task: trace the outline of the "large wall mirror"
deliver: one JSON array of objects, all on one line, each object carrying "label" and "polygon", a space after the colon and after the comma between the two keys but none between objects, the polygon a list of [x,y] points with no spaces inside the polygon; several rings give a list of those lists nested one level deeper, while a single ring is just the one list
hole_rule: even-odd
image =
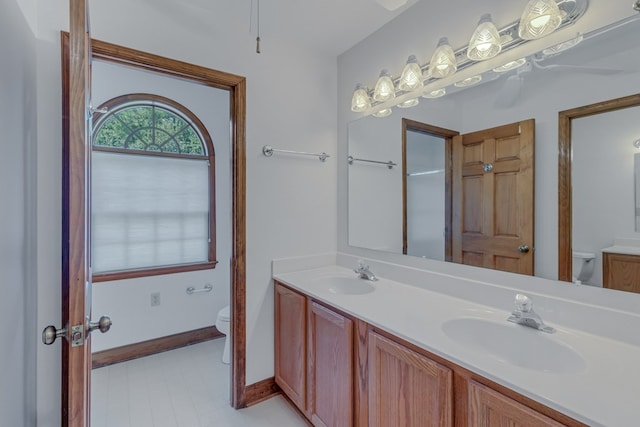
[{"label": "large wall mirror", "polygon": [[[558,124],[558,113],[598,102],[625,97],[637,93],[640,86],[640,44],[636,42],[640,29],[640,21],[634,17],[581,36],[584,40],[570,49],[555,55],[537,54],[527,58],[526,66],[505,73],[487,72],[479,85],[462,89],[452,88],[444,97],[436,99],[420,99],[420,105],[409,109],[394,109],[393,115],[383,118],[363,117],[348,124],[348,152],[351,157],[374,162],[352,162],[348,169],[349,192],[348,209],[348,242],[350,246],[441,260],[450,261],[447,249],[448,229],[447,172],[447,136],[407,132],[406,123],[420,123],[427,127],[463,134],[528,119],[535,119],[535,237],[531,249],[535,257],[534,275],[551,279],[572,280],[571,262],[572,252],[571,216],[558,218],[558,191],[562,191],[562,185],[568,185],[562,204],[570,195],[571,181],[563,182],[568,170],[561,163],[558,176]],[[630,175],[619,179],[628,181],[631,189],[630,212],[635,225],[636,206],[633,153],[626,158],[625,170],[630,168]],[[621,173],[622,166],[613,165],[613,173],[602,167],[587,167],[589,174],[603,185],[610,185],[604,176]],[[601,116],[598,123],[584,125],[586,134],[591,127],[603,129],[616,126],[618,118],[607,124],[607,116]],[[595,229],[605,222],[618,222],[617,218],[602,217],[588,226]],[[632,144],[640,137],[640,129],[636,127],[636,136],[622,142],[640,153]],[[560,161],[571,162],[571,151],[561,153]],[[423,138],[420,152],[407,147],[417,146],[416,139]],[[574,169],[580,169],[578,154],[574,151]],[[587,122],[600,116],[592,115],[579,119]],[[614,137],[611,133],[601,144],[609,144]],[[426,183],[421,186],[411,184],[419,179]],[[588,284],[602,287],[602,282],[593,281]],[[640,123],[637,118],[630,123]]]}]

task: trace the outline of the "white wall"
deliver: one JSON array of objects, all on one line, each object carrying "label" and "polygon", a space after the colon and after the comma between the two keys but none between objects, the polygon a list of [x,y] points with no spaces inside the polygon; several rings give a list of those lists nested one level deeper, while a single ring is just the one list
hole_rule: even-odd
[{"label": "white wall", "polygon": [[596,261],[593,276],[587,283],[602,287],[602,249],[613,245],[616,238],[640,239],[640,234],[635,231],[635,194],[634,155],[639,151],[633,144],[640,134],[640,106],[573,120],[572,133],[572,145],[573,149],[572,170],[573,212],[572,227],[573,235],[572,239],[574,251],[589,252],[596,254]]},{"label": "white wall", "polygon": [[[273,375],[273,299],[270,264],[272,258],[336,251],[336,189],[336,58],[312,52],[292,40],[270,40],[267,22],[262,24],[262,54],[255,54],[255,37],[248,32],[249,2],[227,2],[223,11],[180,6],[170,14],[165,13],[170,5],[166,2],[116,0],[91,2],[91,29],[94,38],[241,75],[247,76],[247,335],[247,383],[253,383]],[[59,30],[67,28],[68,5],[65,0],[38,3],[38,55],[39,135],[47,135],[38,140],[38,228],[38,289],[42,296],[38,301],[38,327],[60,321],[60,133],[60,73]],[[59,425],[60,356],[59,348],[38,346],[38,385],[39,425]],[[325,151],[333,156],[324,163],[314,158],[278,155],[268,158],[263,156],[261,150],[266,143],[278,148],[306,151]]]},{"label": "white wall", "polygon": [[[639,73],[628,73],[615,76],[597,76],[559,71],[555,73],[552,85],[527,75],[520,101],[512,107],[500,109],[495,105],[496,97],[504,80],[493,81],[461,92],[456,96],[433,100],[449,112],[453,102],[455,111],[444,120],[419,106],[406,112],[395,109],[392,117],[404,115],[416,120],[456,130],[462,133],[513,122],[532,117],[536,118],[536,144],[535,269],[536,275],[552,279],[557,277],[557,119],[559,111],[599,101],[636,93],[640,77]],[[430,2],[418,2],[403,14],[339,57],[338,64],[338,115],[339,156],[347,155],[347,124],[359,116],[349,111],[351,95],[356,82],[374,85],[378,70],[388,67],[392,75],[399,75],[408,55],[414,53],[422,63],[429,58],[439,37],[446,33],[454,47],[464,45],[467,30],[476,24],[456,21],[455,25],[430,11]],[[339,217],[338,248],[343,252],[406,264],[419,265],[433,270],[459,274],[479,274],[477,269],[429,260],[417,260],[397,255],[351,247],[347,239],[348,219],[347,206],[348,194],[346,165],[339,168],[339,187],[338,191]],[[633,14],[629,6],[591,3],[586,15],[574,26],[526,46],[535,52],[541,44],[574,37],[576,31],[588,31]],[[610,52],[608,56],[599,59],[598,65],[611,67],[617,64],[616,52]],[[453,3],[447,3],[447,8],[466,7],[487,8],[477,2],[472,5],[457,0]],[[512,21],[502,20],[493,15],[498,27]],[[537,75],[547,75],[555,72],[550,70]],[[541,85],[549,86],[542,95]],[[616,6],[603,11],[604,6]],[[495,1],[493,7],[500,8]],[[433,40],[432,45],[424,41]]]},{"label": "white wall", "polygon": [[2,150],[0,161],[0,251],[0,363],[3,371],[0,389],[0,426],[35,426],[35,354],[36,340],[39,336],[34,316],[36,300],[34,258],[35,214],[35,190],[34,186],[35,160],[34,148],[36,139],[35,126],[36,121],[35,64],[35,37],[18,4],[12,0],[1,0],[0,5],[0,55],[3,59],[0,75],[1,98],[0,107],[0,146]]},{"label": "white wall", "polygon": [[[207,129],[213,141],[215,152],[216,193],[216,255],[219,262],[215,269],[159,276],[95,283],[93,287],[93,317],[97,318],[104,314],[110,315],[114,324],[108,334],[93,334],[92,351],[98,351],[214,325],[218,311],[229,303],[230,266],[232,230],[231,185],[231,166],[229,112],[230,108],[229,93],[226,91],[115,64],[95,60],[92,70],[92,102],[96,107],[117,96],[133,93],[146,93],[159,95],[172,99],[186,107],[198,117]],[[186,295],[186,288],[191,286],[197,289],[203,288],[207,284],[212,284],[212,292]],[[161,305],[151,307],[151,293],[160,293]]]}]

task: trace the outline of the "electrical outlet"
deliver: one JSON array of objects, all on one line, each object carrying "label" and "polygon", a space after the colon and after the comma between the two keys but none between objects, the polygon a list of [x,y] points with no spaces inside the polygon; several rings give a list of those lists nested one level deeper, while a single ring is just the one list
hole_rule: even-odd
[{"label": "electrical outlet", "polygon": [[159,306],[161,301],[160,298],[160,293],[158,292],[154,292],[156,293],[151,293],[150,300],[151,302],[151,306]]}]

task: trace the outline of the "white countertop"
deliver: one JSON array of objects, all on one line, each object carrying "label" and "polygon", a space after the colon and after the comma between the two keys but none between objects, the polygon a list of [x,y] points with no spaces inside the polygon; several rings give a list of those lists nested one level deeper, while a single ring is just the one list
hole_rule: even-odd
[{"label": "white countertop", "polygon": [[627,246],[616,245],[602,249],[602,252],[621,254],[630,255],[640,255],[640,247],[636,246]]},{"label": "white countertop", "polygon": [[[274,278],[299,291],[427,350],[589,425],[598,426],[631,426],[639,424],[637,406],[640,395],[640,346],[551,322],[545,318],[545,308],[534,305],[535,309],[556,332],[544,337],[569,347],[579,354],[585,363],[583,368],[573,373],[551,373],[516,366],[488,353],[452,340],[442,329],[443,322],[460,318],[479,318],[516,328],[524,334],[543,334],[541,332],[505,321],[512,307],[508,306],[503,310],[419,287],[381,278],[376,282],[371,282],[376,289],[371,293],[358,295],[345,295],[330,292],[328,284],[333,277],[355,277],[351,269],[333,265],[287,273],[275,273]],[[607,311],[581,304],[586,315],[607,316]],[[550,310],[550,316],[562,317]],[[439,280],[432,275],[426,280]],[[582,312],[568,309],[569,313]]]}]

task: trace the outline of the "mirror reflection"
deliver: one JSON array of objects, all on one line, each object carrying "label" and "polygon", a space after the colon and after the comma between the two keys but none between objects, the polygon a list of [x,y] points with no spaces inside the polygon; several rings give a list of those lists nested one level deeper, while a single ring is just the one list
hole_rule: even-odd
[{"label": "mirror reflection", "polygon": [[[635,93],[640,85],[637,60],[640,54],[636,39],[640,29],[638,21],[629,20],[622,25],[607,28],[585,36],[580,44],[565,52],[543,59],[529,57],[526,66],[500,75],[488,75],[480,85],[467,88],[438,99],[420,99],[420,106],[405,110],[395,109],[391,116],[383,118],[365,117],[348,124],[349,155],[394,162],[407,168],[404,172],[398,168],[390,169],[373,164],[349,168],[349,245],[447,261],[452,259],[447,254],[447,209],[449,205],[441,179],[435,187],[439,192],[419,191],[418,176],[408,176],[415,172],[437,170],[436,164],[441,158],[441,151],[428,154],[414,150],[412,142],[408,142],[404,153],[402,119],[448,129],[461,134],[531,118],[535,119],[535,236],[531,246],[531,257],[535,256],[535,274],[541,277],[558,278],[558,242],[557,205],[558,113],[563,110]],[[614,172],[632,188],[626,200],[634,232],[637,206],[633,170],[634,156],[632,152],[626,159],[629,174],[623,177],[621,166],[612,165]],[[592,250],[576,242],[576,252],[596,253],[602,259],[602,249],[614,245],[615,235],[610,235],[609,241]],[[597,222],[589,222],[590,231],[604,223],[616,223],[617,219],[603,212]],[[602,166],[587,168],[596,179],[607,173]],[[586,282],[596,286],[603,286],[601,267],[591,275],[601,279]],[[605,129],[617,126],[605,117],[598,127]],[[625,142],[631,148],[640,135],[636,127],[636,133]],[[598,138],[601,145],[613,140],[610,136]],[[598,185],[611,189],[612,184],[601,181]],[[591,197],[590,204],[607,205]],[[410,130],[405,142],[417,137]],[[586,123],[594,117],[584,117]],[[429,160],[418,161],[428,156]]]}]

